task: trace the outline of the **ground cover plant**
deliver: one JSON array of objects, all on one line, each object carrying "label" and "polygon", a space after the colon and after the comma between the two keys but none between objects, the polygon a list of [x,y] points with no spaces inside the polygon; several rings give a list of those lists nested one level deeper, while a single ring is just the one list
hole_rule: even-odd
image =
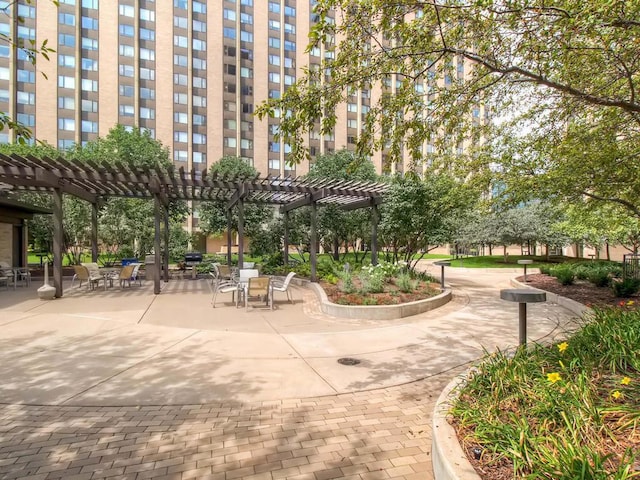
[{"label": "ground cover plant", "polygon": [[634,307],[634,301],[630,300],[621,306],[595,309],[578,331],[562,342],[548,346],[536,344],[528,349],[520,348],[512,355],[505,351],[488,355],[468,377],[452,407],[451,414],[463,447],[482,478],[489,479],[523,478],[532,479],[629,479],[640,477],[640,313]]},{"label": "ground cover plant", "polygon": [[510,255],[506,258],[502,255],[493,255],[489,256],[470,256],[462,258],[453,259],[451,266],[455,267],[476,268],[520,268],[524,267],[516,262],[523,259],[533,260],[533,264],[528,265],[528,268],[538,268],[547,265],[551,266],[564,261],[564,257],[552,257],[551,261],[544,257],[538,256]]},{"label": "ground cover plant", "polygon": [[333,274],[323,276],[320,283],[328,297],[334,303],[346,305],[391,305],[400,304],[432,297],[440,293],[439,284],[434,284],[434,279],[428,274],[408,270],[403,262],[398,263],[380,262],[377,266],[366,265],[356,271],[350,268],[335,270]]}]

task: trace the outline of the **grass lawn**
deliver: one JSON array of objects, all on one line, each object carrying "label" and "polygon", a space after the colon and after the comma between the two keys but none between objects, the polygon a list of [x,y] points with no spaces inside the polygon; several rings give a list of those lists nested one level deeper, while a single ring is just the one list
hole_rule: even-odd
[{"label": "grass lawn", "polygon": [[[545,265],[554,265],[569,260],[564,257],[552,257],[553,261],[547,261],[544,257],[534,256],[509,255],[506,263],[503,255],[495,255],[491,256],[484,256],[468,257],[452,260],[451,267],[479,268],[514,268],[523,267],[516,262],[522,259],[533,260],[533,264],[528,265],[528,267],[535,268]],[[584,261],[584,259],[578,259],[579,260]]]}]

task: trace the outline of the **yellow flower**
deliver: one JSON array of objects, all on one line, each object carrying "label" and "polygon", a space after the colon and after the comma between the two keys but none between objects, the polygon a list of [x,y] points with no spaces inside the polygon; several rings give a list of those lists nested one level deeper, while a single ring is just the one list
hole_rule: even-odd
[{"label": "yellow flower", "polygon": [[557,347],[560,353],[563,353],[568,347],[569,346],[567,342],[563,342],[559,344],[558,343]]},{"label": "yellow flower", "polygon": [[634,305],[634,301],[633,300],[629,300],[626,304],[627,306],[631,306]]},{"label": "yellow flower", "polygon": [[631,383],[631,379],[630,378],[625,376],[625,377],[622,378],[620,382],[623,385],[629,385]]},{"label": "yellow flower", "polygon": [[548,373],[547,375],[547,379],[550,383],[554,383],[562,379],[559,373],[555,372],[552,373]]},{"label": "yellow flower", "polygon": [[612,392],[611,396],[616,400],[622,397],[623,395],[620,391],[616,390]]}]

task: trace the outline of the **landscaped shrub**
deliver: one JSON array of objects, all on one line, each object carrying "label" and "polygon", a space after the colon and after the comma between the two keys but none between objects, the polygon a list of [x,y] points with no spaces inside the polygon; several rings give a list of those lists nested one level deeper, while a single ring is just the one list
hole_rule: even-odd
[{"label": "landscaped shrub", "polygon": [[518,348],[514,355],[501,351],[487,356],[462,386],[451,410],[460,438],[468,448],[475,447],[481,452],[480,465],[489,469],[502,466],[500,478],[624,480],[638,477],[634,467],[638,459],[637,441],[627,441],[638,434],[640,365],[637,347],[640,341],[640,312],[631,310],[627,304],[619,308],[595,310],[592,319],[571,337],[560,343],[550,346],[536,345],[529,348]]},{"label": "landscaped shrub", "polygon": [[612,282],[613,293],[618,297],[627,298],[637,293],[640,289],[640,280],[633,278],[628,278],[621,281]]},{"label": "landscaped shrub", "polygon": [[563,285],[570,285],[574,283],[575,279],[575,275],[571,266],[567,264],[562,264],[552,268],[551,275],[555,277]]},{"label": "landscaped shrub", "polygon": [[406,273],[403,273],[398,275],[395,282],[401,292],[406,293],[410,293],[414,291],[416,287],[416,281],[412,279],[410,275]]},{"label": "landscaped shrub", "polygon": [[380,293],[384,291],[385,278],[381,272],[371,272],[363,270],[359,273],[359,277],[361,284],[361,288],[363,293]]},{"label": "landscaped shrub", "polygon": [[550,275],[551,269],[552,269],[551,265],[545,264],[544,264],[539,267],[539,269],[541,274]]},{"label": "landscaped shrub", "polygon": [[592,269],[588,272],[587,276],[587,280],[593,284],[598,287],[605,287],[609,285],[611,281],[610,272],[607,268],[598,268],[596,269]]},{"label": "landscaped shrub", "polygon": [[340,280],[338,287],[341,292],[349,294],[354,292],[355,288],[353,280],[353,275],[350,271],[346,271],[342,271],[336,272],[337,275]]}]

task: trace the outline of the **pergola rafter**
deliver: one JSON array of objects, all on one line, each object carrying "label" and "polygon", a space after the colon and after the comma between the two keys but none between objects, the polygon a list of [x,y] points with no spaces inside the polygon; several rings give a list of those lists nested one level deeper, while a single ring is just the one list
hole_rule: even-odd
[{"label": "pergola rafter", "polygon": [[[54,282],[58,296],[62,296],[62,257],[60,249],[62,242],[61,221],[61,194],[65,193],[86,200],[94,205],[94,211],[110,196],[145,199],[154,199],[156,216],[156,265],[160,263],[159,240],[159,216],[166,215],[169,202],[176,200],[197,201],[219,201],[224,203],[228,211],[237,206],[240,213],[245,203],[271,204],[278,205],[286,220],[290,211],[303,206],[311,206],[315,218],[316,206],[334,204],[346,210],[370,207],[374,209],[374,223],[378,218],[377,207],[382,201],[387,185],[374,182],[349,180],[333,181],[321,179],[311,180],[300,178],[262,178],[258,175],[250,177],[228,176],[170,166],[166,168],[148,167],[133,169],[120,162],[100,164],[94,161],[71,161],[60,157],[56,158],[0,154],[0,182],[11,185],[14,189],[38,192],[52,192],[54,196],[54,225],[58,226],[55,230],[59,238],[54,238]],[[243,221],[241,213],[238,228],[239,238],[239,261],[242,262]],[[156,268],[154,282],[155,294],[160,292],[160,268]],[[315,254],[312,263],[312,280],[315,280]],[[312,238],[316,238],[314,218],[312,224]],[[93,256],[97,256],[97,245],[92,245]],[[372,247],[372,257],[375,262],[376,254]],[[378,244],[372,236],[372,246]],[[289,246],[285,245],[285,259]],[[165,267],[165,281],[167,281],[167,272]],[[374,224],[373,233],[378,228]],[[168,235],[165,231],[165,244]]]}]

